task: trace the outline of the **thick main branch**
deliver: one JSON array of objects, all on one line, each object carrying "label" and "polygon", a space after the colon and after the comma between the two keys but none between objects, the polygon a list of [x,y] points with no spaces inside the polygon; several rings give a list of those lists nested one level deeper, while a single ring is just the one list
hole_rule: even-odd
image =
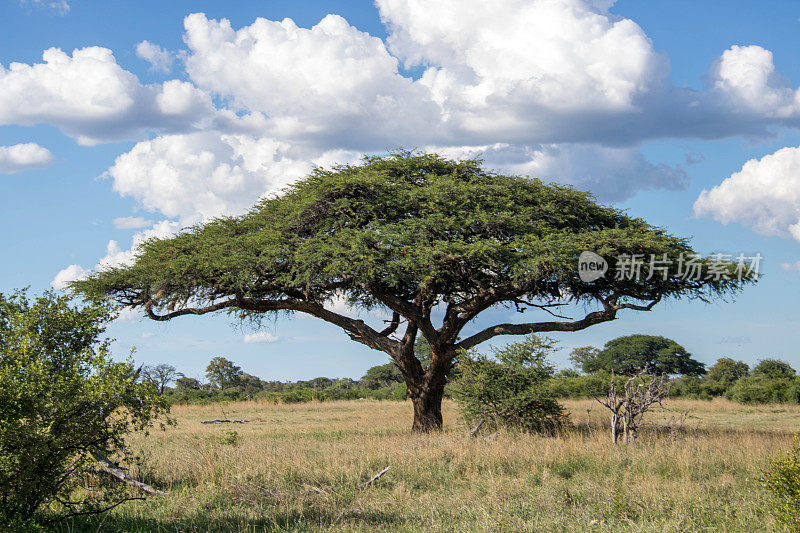
[{"label": "thick main branch", "polygon": [[469,349],[496,336],[503,335],[525,335],[533,333],[538,333],[564,331],[578,331],[599,323],[615,320],[617,308],[608,308],[587,314],[583,319],[571,321],[555,321],[515,324],[506,323],[489,327],[463,340],[455,345],[456,350]]},{"label": "thick main branch", "polygon": [[279,311],[289,311],[305,313],[333,324],[345,330],[352,339],[374,349],[382,351],[392,355],[400,349],[401,343],[388,336],[396,330],[400,317],[394,316],[391,325],[380,332],[367,325],[363,320],[351,318],[329,310],[319,303],[296,299],[276,300],[265,300],[242,297],[234,297],[217,303],[202,307],[188,307],[158,315],[153,309],[159,294],[145,303],[145,310],[149,318],[160,321],[166,321],[179,316],[190,314],[201,315],[233,307],[248,311],[262,312]]}]

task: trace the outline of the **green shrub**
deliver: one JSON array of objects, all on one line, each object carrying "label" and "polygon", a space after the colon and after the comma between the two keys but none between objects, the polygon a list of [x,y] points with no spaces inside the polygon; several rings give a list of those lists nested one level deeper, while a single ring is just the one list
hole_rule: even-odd
[{"label": "green shrub", "polygon": [[709,386],[710,384],[704,379],[699,378],[695,376],[681,376],[673,381],[669,396],[696,399],[709,400],[715,395],[711,392],[718,390],[714,385]]},{"label": "green shrub", "polygon": [[753,369],[752,374],[755,375],[760,374],[772,379],[781,379],[779,378],[791,379],[796,376],[796,371],[787,363],[783,361],[775,359],[765,359],[760,361]]},{"label": "green shrub", "polygon": [[99,478],[95,472],[96,458],[113,452],[120,461],[132,460],[124,439],[131,430],[144,430],[152,424],[155,417],[166,410],[166,402],[149,382],[139,383],[131,361],[114,362],[109,351],[109,341],[99,339],[112,316],[108,308],[100,305],[72,307],[68,298],[47,293],[31,302],[22,291],[7,297],[0,293],[0,522],[29,522],[41,510],[60,516],[98,512],[126,500],[127,489],[104,475]]},{"label": "green shrub", "polygon": [[460,375],[451,385],[450,392],[459,405],[462,413],[470,424],[484,419],[491,427],[503,426],[534,432],[551,432],[561,427],[567,419],[567,412],[553,397],[550,388],[550,380],[554,374],[554,367],[548,363],[546,357],[553,351],[554,341],[530,335],[520,342],[509,344],[499,349],[493,348],[494,360],[481,356],[464,355],[459,360]]},{"label": "green shrub", "polygon": [[786,525],[792,530],[796,531],[800,530],[800,443],[796,434],[794,444],[789,452],[771,459],[762,476],[762,481],[769,494],[769,507],[774,517],[780,522]]},{"label": "green shrub", "polygon": [[231,431],[226,431],[220,439],[220,444],[227,445],[235,447],[239,445],[239,435],[237,431],[233,430]]},{"label": "green shrub", "polygon": [[771,378],[763,374],[755,374],[741,379],[736,382],[726,391],[725,396],[730,400],[742,403],[780,403],[797,402],[798,388],[798,379],[778,378]]},{"label": "green shrub", "polygon": [[554,397],[561,398],[590,398],[594,396],[605,396],[608,392],[610,381],[610,374],[604,371],[600,371],[593,374],[576,376],[563,374],[557,375],[550,380],[549,387],[551,393]]}]

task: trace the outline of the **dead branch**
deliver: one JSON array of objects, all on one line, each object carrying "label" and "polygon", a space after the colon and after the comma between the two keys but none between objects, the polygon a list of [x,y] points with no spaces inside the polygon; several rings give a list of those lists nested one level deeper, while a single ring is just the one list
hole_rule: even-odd
[{"label": "dead branch", "polygon": [[671,385],[664,374],[658,376],[647,374],[645,369],[626,380],[624,387],[624,395],[617,389],[614,381],[615,373],[611,372],[611,381],[607,398],[594,397],[600,404],[605,406],[611,413],[611,437],[613,443],[617,443],[621,433],[625,443],[633,443],[638,435],[638,430],[644,415],[653,405],[661,405],[661,401],[668,395]]},{"label": "dead branch", "polygon": [[387,472],[389,471],[391,467],[387,466],[386,468],[379,472],[363,485],[364,489],[365,488],[369,486],[375,481],[381,477]]},{"label": "dead branch", "polygon": [[110,475],[118,480],[149,494],[161,496],[166,495],[166,493],[158,490],[149,485],[134,479],[126,473],[124,469],[115,464],[100,452],[95,452],[91,455],[98,463],[98,468],[102,471]]},{"label": "dead branch", "polygon": [[485,423],[485,419],[483,419],[471,430],[470,434],[470,437],[475,437]]},{"label": "dead branch", "polygon": [[313,492],[319,494],[329,494],[329,491],[312,485],[306,484],[302,485],[306,488],[306,492]]}]

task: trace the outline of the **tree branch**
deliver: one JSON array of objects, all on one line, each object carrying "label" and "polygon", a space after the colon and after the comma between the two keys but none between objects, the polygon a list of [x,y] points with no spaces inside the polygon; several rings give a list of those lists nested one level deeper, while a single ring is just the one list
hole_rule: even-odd
[{"label": "tree branch", "polygon": [[471,348],[487,340],[499,335],[524,335],[532,333],[562,331],[578,331],[599,323],[615,320],[617,309],[611,306],[605,309],[587,314],[583,319],[571,321],[526,323],[522,324],[500,324],[485,329],[467,338],[455,345],[455,350]]},{"label": "tree branch", "polygon": [[[153,308],[156,303],[163,293],[159,292],[156,296],[147,301],[144,307],[147,314],[150,318],[159,321],[166,321],[179,316],[190,314],[201,315],[232,307],[236,307],[244,310],[262,312],[286,310],[305,313],[334,324],[345,330],[351,338],[371,348],[386,352],[391,355],[400,348],[400,342],[389,338],[393,325],[385,329],[388,333],[379,332],[370,327],[362,320],[350,318],[326,309],[322,304],[303,300],[292,299],[280,300],[263,300],[238,296],[213,304],[203,307],[193,307],[176,310],[162,315],[156,314]],[[399,325],[399,315],[397,319]]]},{"label": "tree branch", "polygon": [[395,332],[398,328],[400,323],[400,316],[397,312],[393,312],[392,320],[390,321],[388,326],[384,330],[380,331],[380,335],[386,336],[390,335]]}]

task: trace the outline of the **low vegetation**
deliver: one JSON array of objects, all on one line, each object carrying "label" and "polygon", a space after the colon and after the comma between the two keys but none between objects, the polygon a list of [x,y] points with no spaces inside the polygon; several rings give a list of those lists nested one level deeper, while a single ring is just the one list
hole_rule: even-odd
[{"label": "low vegetation", "polygon": [[[408,404],[404,379],[392,363],[371,368],[360,380],[319,378],[299,383],[264,382],[221,356],[208,364],[204,382],[181,375],[169,364],[134,369],[132,362],[113,362],[101,337],[110,313],[104,306],[72,307],[68,299],[49,293],[33,301],[21,293],[0,299],[0,519],[9,530],[104,531],[313,531],[532,530],[560,531],[626,529],[641,531],[727,530],[796,530],[800,505],[800,447],[785,452],[800,419],[800,405],[755,403],[776,399],[776,383],[792,387],[797,378],[791,365],[775,360],[762,360],[752,371],[741,362],[721,360],[707,371],[673,341],[637,339],[627,345],[659,346],[655,359],[639,349],[629,361],[620,352],[591,374],[556,371],[546,358],[555,347],[549,339],[533,336],[494,350],[492,358],[465,351],[449,374],[449,391],[459,404],[444,400],[445,431],[429,434],[411,433],[403,423]],[[595,399],[556,399],[557,385],[583,379],[614,400],[624,389],[623,416],[614,422]],[[690,378],[718,396],[710,401],[663,398],[671,383],[685,385]],[[166,408],[169,397],[178,425],[148,434],[146,430]],[[747,406],[720,398],[757,387],[769,389]],[[608,436],[620,422],[627,446],[615,446]],[[670,380],[666,363],[692,370],[688,375]],[[603,350],[584,349],[580,358],[603,357]],[[415,349],[426,365],[424,343]],[[207,405],[188,405],[206,395]]]},{"label": "low vegetation", "polygon": [[130,463],[134,458],[125,440],[131,431],[147,429],[166,408],[166,402],[149,383],[138,380],[132,361],[114,362],[108,349],[109,341],[100,338],[112,314],[103,306],[73,307],[67,298],[48,293],[33,300],[21,292],[8,296],[0,295],[0,524],[25,530],[37,514],[39,520],[104,511],[138,495],[98,470],[97,465],[111,454],[118,461]]},{"label": "low vegetation", "polygon": [[553,351],[554,343],[548,339],[531,335],[522,342],[509,344],[501,348],[493,349],[493,358],[477,355],[463,355],[458,362],[459,374],[450,387],[450,392],[457,402],[464,417],[470,424],[485,424],[490,428],[502,427],[532,432],[551,434],[562,429],[568,420],[567,413],[549,391],[548,382],[556,371],[546,358]]},{"label": "low vegetation", "polygon": [[[571,358],[577,368],[550,372],[545,380],[549,396],[560,399],[605,397],[609,391],[612,372],[616,372],[618,387],[622,387],[629,376],[642,372],[658,377],[663,372],[669,381],[671,397],[709,400],[718,397],[745,404],[791,403],[800,405],[800,378],[788,363],[772,358],[761,359],[752,370],[746,363],[723,357],[707,369],[673,340],[645,335],[633,335],[612,340],[608,343],[613,359],[595,347],[581,347],[573,350]],[[371,368],[360,379],[320,377],[292,382],[266,381],[244,372],[236,365],[223,357],[217,357],[210,363],[205,382],[176,373],[174,367],[165,364],[143,368],[142,379],[148,379],[165,394],[169,402],[175,404],[197,404],[255,399],[261,401],[288,403],[358,399],[403,400],[407,398],[407,388],[397,364],[391,361]],[[417,339],[414,350],[425,369],[430,361],[430,349],[425,339]],[[452,395],[453,381],[460,371],[457,364],[448,374],[449,384],[445,390],[446,397]],[[223,381],[214,377],[218,364],[227,368],[229,375]],[[626,357],[621,356],[621,346],[627,346],[631,355]],[[166,373],[176,378],[165,383],[162,376]],[[656,348],[648,355],[643,348]],[[473,351],[469,357],[483,357]],[[509,343],[506,348],[521,344]]]},{"label": "low vegetation", "polygon": [[763,477],[764,484],[769,493],[768,503],[772,512],[776,519],[794,531],[800,530],[800,442],[796,434],[791,450],[786,453],[780,454],[770,460],[768,466],[765,470]]},{"label": "low vegetation", "polygon": [[[369,400],[296,404],[246,403],[174,406],[177,427],[134,437],[131,445],[146,459],[137,474],[169,495],[123,505],[101,517],[75,518],[58,525],[60,531],[192,532],[221,531],[595,531],[677,532],[682,531],[792,531],[774,518],[761,478],[770,458],[792,447],[792,434],[800,425],[800,405],[745,406],[719,398],[709,401],[668,399],[663,410],[652,411],[634,446],[613,446],[608,438],[608,418],[595,406],[586,420],[590,400],[564,400],[573,426],[558,437],[547,437],[502,430],[491,440],[485,431],[472,438],[453,401],[444,400],[445,432],[413,435],[407,426],[408,403]],[[363,483],[388,466],[392,468],[366,489]],[[247,423],[202,424],[209,419],[243,420]],[[688,410],[689,414],[681,428],[676,420]]]}]

